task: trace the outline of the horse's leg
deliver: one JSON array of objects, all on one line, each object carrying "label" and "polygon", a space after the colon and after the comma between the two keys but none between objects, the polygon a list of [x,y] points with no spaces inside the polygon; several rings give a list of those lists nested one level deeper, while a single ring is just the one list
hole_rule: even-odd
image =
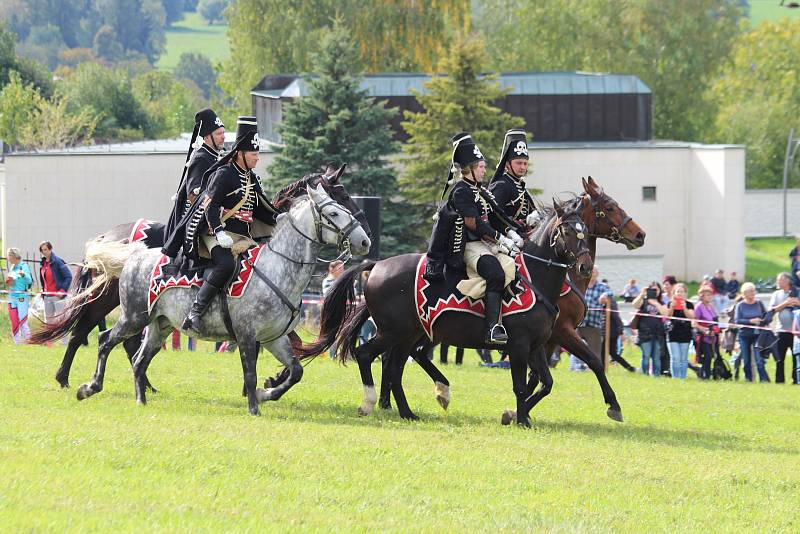
[{"label": "horse's leg", "polygon": [[434,391],[435,397],[440,406],[445,410],[449,407],[450,398],[449,381],[437,367],[432,360],[428,359],[427,354],[432,344],[425,336],[415,345],[411,353],[412,357],[428,375],[434,381]]},{"label": "horse's leg", "polygon": [[604,400],[608,407],[607,412],[607,416],[615,421],[622,422],[623,418],[615,393],[609,383],[606,376],[604,366],[598,355],[594,354],[585,342],[580,338],[574,329],[569,335],[563,335],[559,336],[560,344],[571,353],[587,364],[587,365],[594,373],[603,393]]},{"label": "horse's leg", "polygon": [[237,336],[238,345],[243,372],[244,385],[246,390],[248,402],[248,409],[250,414],[256,416],[260,415],[258,404],[259,400],[256,390],[257,386],[257,369],[256,367],[259,344],[254,339]]},{"label": "horse's leg", "polygon": [[273,388],[262,389],[258,388],[255,392],[258,401],[277,400],[293,386],[301,380],[303,373],[303,368],[299,361],[295,356],[290,342],[288,336],[284,336],[263,345],[271,352],[275,358],[279,360],[289,371],[288,377],[282,382]]},{"label": "horse's leg", "polygon": [[387,351],[382,355],[381,362],[382,366],[381,381],[379,396],[379,405],[381,409],[391,409],[391,390],[392,386],[391,382],[392,372],[392,363],[390,355],[392,351]]},{"label": "horse's leg", "polygon": [[[137,352],[142,344],[143,333],[131,337],[122,342],[132,367]],[[143,377],[145,388],[155,393],[157,392],[156,388],[150,383],[146,375]]]},{"label": "horse's leg", "polygon": [[[152,321],[146,330],[145,336],[133,358],[132,363],[137,404],[146,405],[146,390],[149,383],[147,380],[146,372],[152,360],[161,349],[162,344],[166,338],[172,331],[172,326],[164,319],[157,319]],[[140,334],[134,337],[141,339]]]},{"label": "horse's leg", "polygon": [[529,413],[537,403],[551,392],[553,384],[552,376],[548,365],[546,352],[542,347],[533,350],[531,354],[531,360],[530,364],[536,371],[541,380],[541,387],[535,392],[530,395],[526,400],[524,417],[529,418]]},{"label": "horse's leg", "polygon": [[520,341],[512,338],[513,347],[508,348],[512,376],[513,390],[516,400],[516,412],[517,424],[529,428],[532,426],[525,409],[527,394],[526,372],[528,367],[528,356],[529,350],[524,350]]},{"label": "horse's leg", "polygon": [[397,345],[391,349],[392,358],[390,358],[391,366],[391,389],[401,418],[411,420],[419,420],[419,417],[410,409],[402,385],[402,378],[403,370],[407,361],[407,355],[410,347],[406,344]]},{"label": "horse's leg", "polygon": [[98,337],[99,343],[98,355],[95,373],[91,382],[82,384],[78,389],[77,394],[78,400],[82,400],[102,391],[106,364],[108,356],[114,347],[129,337],[137,334],[141,330],[141,326],[133,324],[129,321],[123,313],[114,327],[109,331],[102,331]]},{"label": "horse's leg", "polygon": [[74,360],[74,356],[88,334],[96,324],[88,326],[84,325],[81,319],[76,325],[70,333],[67,346],[60,366],[55,376],[56,381],[60,384],[61,388],[67,388],[70,386],[69,381],[71,366]]},{"label": "horse's leg", "polygon": [[[356,349],[355,356],[358,364],[364,390],[364,398],[362,404],[357,411],[358,415],[365,416],[369,415],[373,410],[377,400],[371,366],[372,363],[378,355],[386,351],[392,346],[391,342],[379,330],[375,337],[371,339],[366,343],[361,345]],[[387,353],[387,359],[391,360],[392,356]]]}]

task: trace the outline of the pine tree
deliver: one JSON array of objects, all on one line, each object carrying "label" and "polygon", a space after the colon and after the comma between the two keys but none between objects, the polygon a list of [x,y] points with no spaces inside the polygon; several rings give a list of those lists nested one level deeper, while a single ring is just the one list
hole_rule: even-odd
[{"label": "pine tree", "polygon": [[425,84],[427,93],[415,95],[425,111],[417,113],[406,111],[403,126],[410,138],[403,148],[407,157],[405,169],[399,181],[403,195],[413,206],[415,215],[408,220],[414,223],[413,229],[420,247],[429,236],[432,223],[431,218],[436,208],[445,183],[452,156],[451,136],[463,131],[470,132],[487,159],[487,178],[491,177],[506,129],[524,126],[524,119],[503,112],[491,103],[508,93],[500,85],[495,76],[481,76],[480,71],[486,60],[483,44],[475,38],[464,38],[455,42],[450,53],[440,63],[438,71],[446,75],[435,77]]},{"label": "pine tree", "polygon": [[397,215],[398,207],[390,198],[398,190],[394,171],[385,158],[400,149],[393,138],[390,122],[396,111],[378,103],[360,88],[360,77],[357,51],[346,30],[337,21],[324,39],[317,68],[312,76],[303,78],[309,89],[309,95],[296,100],[286,111],[279,129],[284,145],[277,148],[279,154],[268,170],[270,175],[264,186],[271,190],[276,190],[331,162],[336,164],[347,163],[348,167],[344,180],[351,194],[362,196],[377,196],[382,198],[382,218],[381,255],[386,256],[399,253],[403,249]]}]

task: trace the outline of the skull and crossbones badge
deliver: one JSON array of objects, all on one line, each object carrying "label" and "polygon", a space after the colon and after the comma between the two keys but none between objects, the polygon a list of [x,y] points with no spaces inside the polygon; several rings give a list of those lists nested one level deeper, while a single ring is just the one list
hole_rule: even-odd
[{"label": "skull and crossbones badge", "polygon": [[214,122],[217,127],[221,127],[224,125],[219,117],[216,117]]},{"label": "skull and crossbones badge", "polygon": [[260,142],[258,134],[259,133],[255,133],[252,140],[251,139],[251,143],[254,149],[258,150],[260,146]]},{"label": "skull and crossbones badge", "polygon": [[516,144],[515,148],[513,149],[514,153],[518,156],[522,156],[523,155],[528,156],[528,150],[525,142],[520,140]]},{"label": "skull and crossbones badge", "polygon": [[480,159],[484,159],[484,157],[480,151],[477,145],[474,145],[473,152],[476,158]]}]

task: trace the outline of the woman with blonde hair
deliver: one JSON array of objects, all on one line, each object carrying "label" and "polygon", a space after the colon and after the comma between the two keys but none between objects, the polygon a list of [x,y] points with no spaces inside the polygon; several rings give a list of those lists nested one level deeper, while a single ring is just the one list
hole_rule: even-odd
[{"label": "woman with blonde hair", "polygon": [[33,281],[30,269],[26,263],[22,261],[20,250],[14,246],[7,250],[6,258],[8,269],[5,280],[6,285],[9,290],[7,306],[12,327],[12,338],[16,344],[22,344],[26,342],[30,334],[27,320],[30,297],[29,290]]}]

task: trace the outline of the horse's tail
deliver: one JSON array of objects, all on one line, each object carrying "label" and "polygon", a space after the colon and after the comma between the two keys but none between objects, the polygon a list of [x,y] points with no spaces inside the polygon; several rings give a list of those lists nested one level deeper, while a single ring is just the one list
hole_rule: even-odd
[{"label": "horse's tail", "polygon": [[92,282],[91,272],[87,268],[83,268],[73,279],[68,294],[69,295],[65,300],[66,304],[62,311],[30,335],[28,342],[32,344],[42,344],[52,342],[66,336],[73,329],[76,323],[85,315],[87,298],[76,298],[75,295],[81,294]]},{"label": "horse's tail", "polygon": [[336,280],[323,302],[320,320],[320,331],[316,339],[309,344],[304,344],[296,349],[296,354],[302,358],[315,356],[327,350],[335,341],[344,324],[350,319],[354,312],[355,304],[354,282],[363,271],[371,270],[376,262],[364,262],[348,269]]},{"label": "horse's tail", "polygon": [[117,241],[109,242],[103,242],[99,238],[86,242],[84,270],[94,273],[91,283],[80,292],[75,295],[74,299],[85,299],[105,292],[109,283],[120,276],[126,261],[132,254],[139,250],[143,250],[147,247],[141,243],[121,243]]},{"label": "horse's tail", "polygon": [[356,345],[364,323],[369,319],[370,315],[368,308],[365,302],[361,302],[357,306],[346,323],[342,327],[337,342],[337,356],[343,364],[349,359],[355,359],[355,353]]}]

